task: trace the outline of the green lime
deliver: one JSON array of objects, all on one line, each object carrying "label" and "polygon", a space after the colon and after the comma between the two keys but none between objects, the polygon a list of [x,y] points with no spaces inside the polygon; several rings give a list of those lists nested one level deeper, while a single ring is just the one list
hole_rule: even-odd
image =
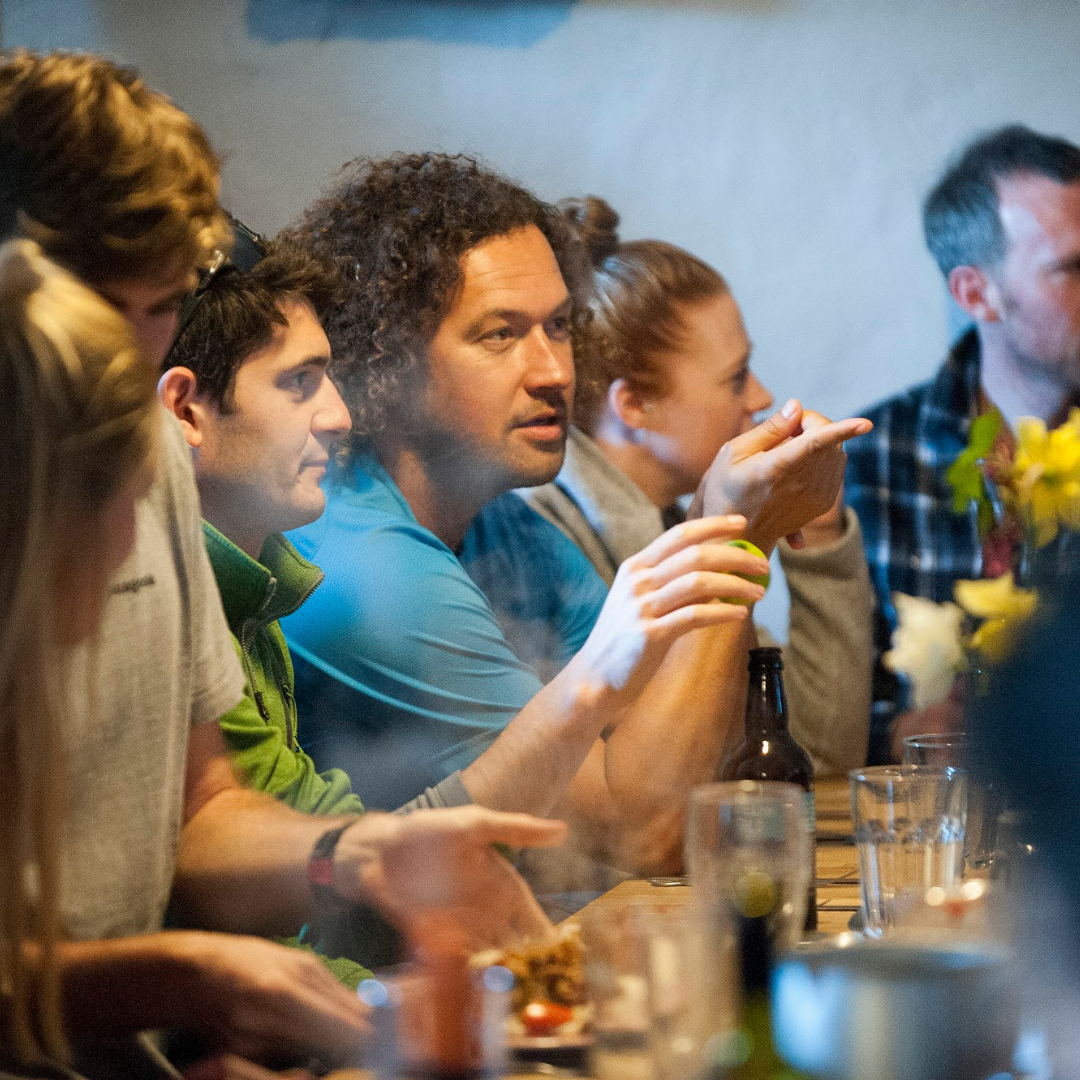
[{"label": "green lime", "polygon": [[[743,539],[732,539],[725,542],[729,545],[738,547],[754,555],[765,558],[764,553],[750,541]],[[767,588],[771,579],[771,574],[767,571],[764,575],[740,574],[734,575]],[[722,602],[742,604],[746,606],[751,606],[751,601],[733,598],[724,598]]]},{"label": "green lime", "polygon": [[776,883],[770,875],[762,871],[749,871],[735,882],[735,895],[740,914],[751,919],[769,915],[779,903],[779,891]]},{"label": "green lime", "polygon": [[[728,545],[738,547],[758,557],[765,558],[764,553],[756,545],[749,541],[744,539],[731,539],[726,542]],[[737,574],[738,576],[767,588],[771,579],[771,575],[768,570],[765,574],[759,575]]]}]

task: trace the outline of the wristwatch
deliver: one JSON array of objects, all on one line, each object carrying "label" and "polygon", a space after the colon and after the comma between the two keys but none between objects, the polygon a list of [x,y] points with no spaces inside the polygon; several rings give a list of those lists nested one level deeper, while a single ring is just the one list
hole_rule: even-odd
[{"label": "wristwatch", "polygon": [[353,819],[326,832],[316,841],[308,861],[307,876],[315,900],[323,906],[342,907],[349,906],[350,902],[340,895],[333,886],[333,857],[338,842],[343,834],[357,819]]}]

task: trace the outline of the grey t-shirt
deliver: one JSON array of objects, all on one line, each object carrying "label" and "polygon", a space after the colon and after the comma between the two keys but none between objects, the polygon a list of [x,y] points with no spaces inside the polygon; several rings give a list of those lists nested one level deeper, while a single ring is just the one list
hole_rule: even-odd
[{"label": "grey t-shirt", "polygon": [[138,506],[135,547],[113,581],[97,639],[76,649],[70,663],[68,688],[71,703],[66,726],[66,819],[63,853],[63,914],[66,934],[79,941],[158,931],[170,895],[182,810],[187,743],[192,725],[215,721],[242,697],[243,679],[203,543],[198,499],[189,450],[176,419],[163,410],[157,476],[148,497]]}]

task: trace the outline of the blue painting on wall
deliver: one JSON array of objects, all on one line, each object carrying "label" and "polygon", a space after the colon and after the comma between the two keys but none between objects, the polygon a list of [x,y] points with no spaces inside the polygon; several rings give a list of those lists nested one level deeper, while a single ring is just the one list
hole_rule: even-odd
[{"label": "blue painting on wall", "polygon": [[323,40],[346,39],[376,40],[415,39],[431,42],[473,44],[506,48],[525,48],[540,42],[565,22],[578,0],[248,0],[246,20],[248,32],[253,38],[276,44],[294,40]]}]

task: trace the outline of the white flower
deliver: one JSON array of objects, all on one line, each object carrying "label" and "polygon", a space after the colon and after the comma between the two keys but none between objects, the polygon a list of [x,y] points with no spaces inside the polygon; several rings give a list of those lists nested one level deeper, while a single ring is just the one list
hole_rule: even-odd
[{"label": "white flower", "polygon": [[897,593],[893,597],[898,616],[898,626],[891,638],[892,649],[883,656],[884,664],[891,670],[907,675],[912,685],[914,707],[919,710],[948,697],[956,674],[963,662],[960,626],[964,611],[953,602],[936,603],[923,598]]}]

